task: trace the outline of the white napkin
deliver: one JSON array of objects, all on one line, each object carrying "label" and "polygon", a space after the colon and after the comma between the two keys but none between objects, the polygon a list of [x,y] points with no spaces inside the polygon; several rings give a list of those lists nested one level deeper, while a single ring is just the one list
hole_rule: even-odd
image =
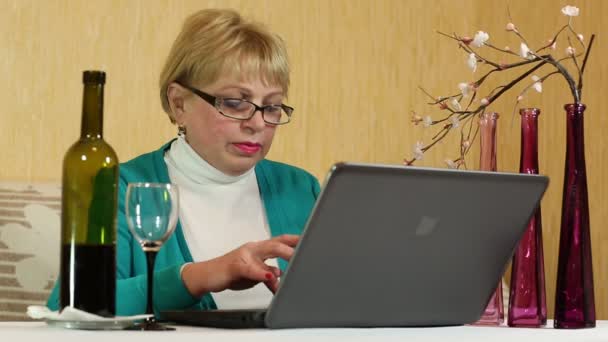
[{"label": "white napkin", "polygon": [[34,319],[40,319],[60,321],[108,321],[112,322],[123,321],[133,321],[153,316],[148,314],[129,316],[103,317],[71,307],[66,307],[60,312],[56,311],[52,311],[45,306],[31,305],[27,307],[27,315]]}]

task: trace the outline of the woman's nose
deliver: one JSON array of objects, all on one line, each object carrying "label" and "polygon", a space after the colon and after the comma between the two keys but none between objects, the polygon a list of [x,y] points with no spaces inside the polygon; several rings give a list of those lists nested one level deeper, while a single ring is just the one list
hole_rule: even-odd
[{"label": "woman's nose", "polygon": [[250,119],[246,120],[243,121],[244,126],[250,127],[255,130],[258,131],[266,127],[266,122],[264,121],[263,116],[262,110],[258,109],[256,109],[253,114],[253,115]]}]

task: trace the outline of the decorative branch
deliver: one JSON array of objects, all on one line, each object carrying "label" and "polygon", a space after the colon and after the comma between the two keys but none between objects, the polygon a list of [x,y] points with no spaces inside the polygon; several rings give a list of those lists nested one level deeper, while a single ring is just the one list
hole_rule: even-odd
[{"label": "decorative branch", "polygon": [[589,42],[588,47],[586,50],[582,65],[580,69],[578,87],[578,92],[581,100],[582,99],[583,75],[591,49],[593,43],[595,38],[595,34],[592,34]]},{"label": "decorative branch", "polygon": [[[579,15],[579,9],[572,6],[566,6],[560,11],[568,17],[568,22],[559,28],[552,38],[535,50],[530,48],[528,42],[512,21],[510,11],[507,6],[509,21],[505,29],[518,37],[520,41],[520,53],[513,52],[509,47],[501,48],[489,42],[489,35],[483,31],[478,31],[473,38],[456,34],[448,34],[440,31],[436,33],[458,43],[458,48],[468,55],[467,65],[475,73],[479,63],[491,67],[475,81],[469,83],[463,82],[458,85],[461,92],[446,96],[434,96],[422,87],[418,87],[430,100],[428,105],[437,106],[445,113],[440,119],[433,119],[429,114],[423,118],[412,110],[412,121],[416,125],[423,122],[424,127],[442,125],[426,146],[418,140],[414,148],[414,157],[404,159],[404,163],[409,165],[422,158],[423,154],[445,138],[451,130],[460,127],[460,136],[459,157],[453,160],[445,159],[449,167],[466,167],[466,156],[478,134],[479,128],[474,118],[479,117],[500,97],[531,75],[532,82],[523,88],[516,99],[513,114],[524,97],[525,93],[531,88],[542,93],[542,83],[552,76],[560,74],[568,85],[575,103],[580,103],[582,97],[583,75],[595,37],[592,33],[588,46],[585,46],[582,34],[577,33],[572,24],[572,18]],[[477,97],[483,84],[494,74],[522,67],[529,65],[530,67],[505,84],[494,87],[477,102]],[[520,59],[510,63],[497,62],[478,52],[484,46],[492,50],[511,56],[515,56]],[[568,46],[565,50],[566,56],[562,58],[556,58],[550,53],[539,54],[545,50],[556,50],[558,40],[563,34],[567,35]],[[577,54],[570,38],[575,36],[584,52],[583,64],[578,64],[578,60],[583,54]],[[532,74],[545,65],[551,65],[555,70],[541,77]],[[576,81],[564,64],[570,61],[578,74]],[[464,110],[462,102],[468,97]],[[477,126],[471,138],[474,125]]]}]

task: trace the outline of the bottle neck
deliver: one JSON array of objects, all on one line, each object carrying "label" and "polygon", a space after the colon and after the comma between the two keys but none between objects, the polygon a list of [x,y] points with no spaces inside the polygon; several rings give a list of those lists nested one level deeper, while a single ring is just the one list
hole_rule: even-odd
[{"label": "bottle neck", "polygon": [[567,114],[567,123],[566,166],[572,169],[576,169],[580,172],[584,172],[585,168],[584,137],[584,112],[586,108],[583,104],[574,104],[572,105],[566,105],[565,107]]},{"label": "bottle neck", "polygon": [[103,113],[104,91],[104,84],[84,83],[84,89],[81,124],[81,139],[103,139]]},{"label": "bottle neck", "polygon": [[479,121],[480,131],[480,170],[489,171],[497,171],[496,150],[496,130],[498,115],[497,113],[484,113]]},{"label": "bottle neck", "polygon": [[540,110],[533,108],[527,108],[520,110],[521,120],[521,136],[520,159],[520,172],[536,174],[538,173],[538,117],[540,114]]}]

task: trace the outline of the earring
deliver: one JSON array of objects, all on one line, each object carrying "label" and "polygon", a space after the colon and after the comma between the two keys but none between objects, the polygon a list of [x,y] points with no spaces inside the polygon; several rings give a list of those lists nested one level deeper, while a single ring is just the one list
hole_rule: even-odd
[{"label": "earring", "polygon": [[177,135],[185,138],[186,134],[186,127],[184,125],[178,124],[178,130]]}]

